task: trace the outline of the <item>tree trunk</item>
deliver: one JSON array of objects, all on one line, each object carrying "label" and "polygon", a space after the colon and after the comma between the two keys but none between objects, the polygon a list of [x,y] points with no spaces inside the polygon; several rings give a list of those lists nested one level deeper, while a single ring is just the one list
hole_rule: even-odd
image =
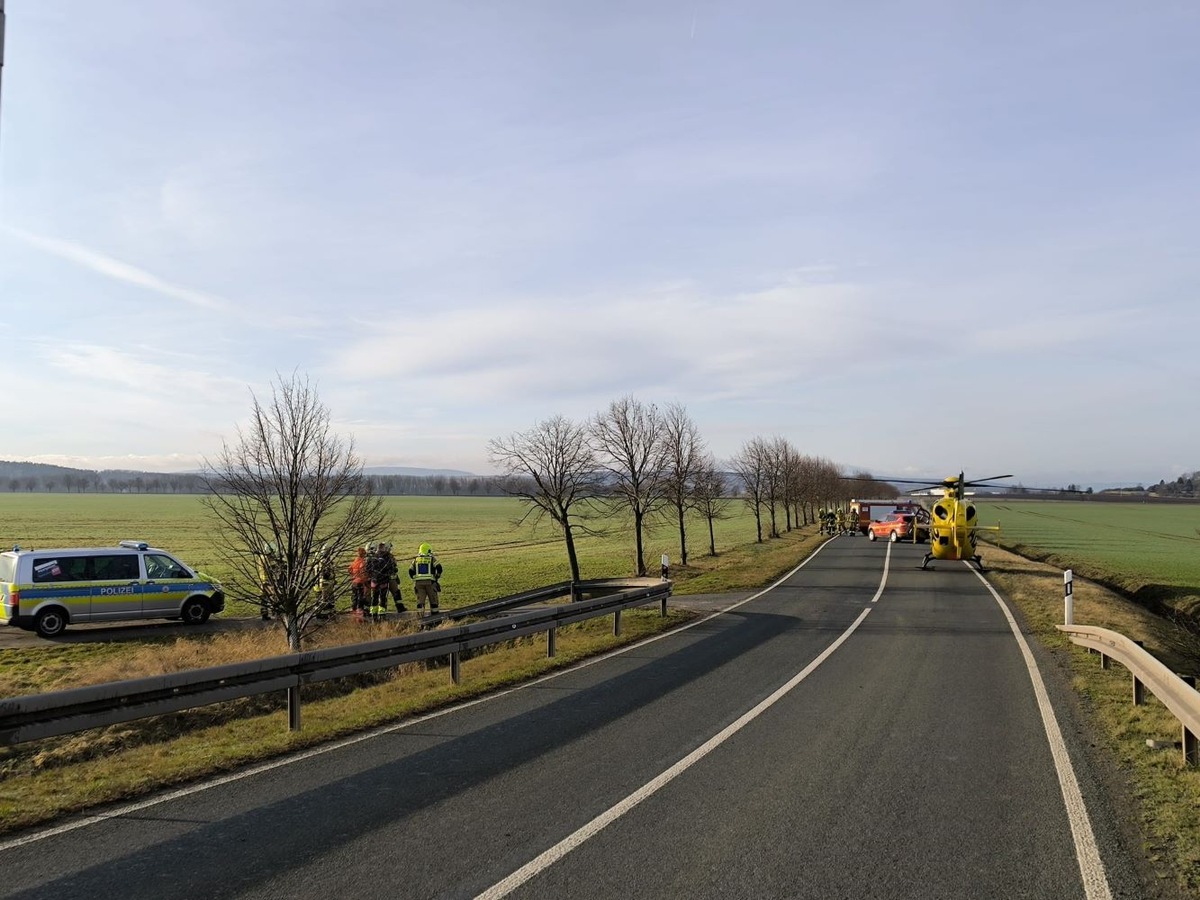
[{"label": "tree trunk", "polygon": [[756,528],[757,542],[761,543],[763,542],[762,531],[762,521],[760,508],[756,503],[754,512],[756,523]]},{"label": "tree trunk", "polygon": [[708,527],[710,538],[710,556],[716,557],[714,530],[713,521],[713,517],[708,517]]},{"label": "tree trunk", "polygon": [[580,580],[579,563],[571,526],[568,522],[564,522],[563,527],[565,543],[568,555],[572,586],[572,599],[575,599],[575,586]]},{"label": "tree trunk", "polygon": [[284,616],[284,624],[286,632],[289,649],[297,653],[301,652],[301,640],[299,622],[298,616],[294,613],[286,613]]},{"label": "tree trunk", "polygon": [[677,507],[680,542],[681,558],[681,566],[687,566],[687,552],[685,522],[685,512],[683,506]]},{"label": "tree trunk", "polygon": [[634,513],[635,538],[636,546],[636,573],[638,577],[644,577],[646,574],[646,570],[644,558],[643,535],[642,531],[644,512],[639,508],[635,508]]}]

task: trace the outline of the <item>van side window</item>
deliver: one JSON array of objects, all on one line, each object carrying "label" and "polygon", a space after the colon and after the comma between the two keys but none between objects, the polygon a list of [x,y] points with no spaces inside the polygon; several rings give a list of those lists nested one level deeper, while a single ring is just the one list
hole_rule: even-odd
[{"label": "van side window", "polygon": [[99,580],[132,580],[140,578],[140,569],[137,554],[124,554],[120,555],[100,555],[92,557],[94,564],[94,579]]},{"label": "van side window", "polygon": [[63,567],[58,559],[35,558],[33,562],[33,583],[41,583],[67,580]]},{"label": "van side window", "polygon": [[91,579],[88,570],[89,559],[85,557],[75,557],[71,558],[65,558],[60,561],[66,577],[72,580],[82,581]]},{"label": "van side window", "polygon": [[168,556],[157,554],[146,554],[145,559],[147,578],[152,579],[170,579],[189,578],[190,574],[176,561]]},{"label": "van side window", "polygon": [[87,565],[88,557],[60,557],[58,558],[35,558],[33,562],[33,583],[40,583],[88,580]]}]

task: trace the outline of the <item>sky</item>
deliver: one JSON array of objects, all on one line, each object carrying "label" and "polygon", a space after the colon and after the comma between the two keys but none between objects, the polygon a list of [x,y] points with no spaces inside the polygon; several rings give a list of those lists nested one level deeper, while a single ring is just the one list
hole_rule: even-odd
[{"label": "sky", "polygon": [[1028,485],[1150,483],[1200,468],[1200,102],[1200,5],[1188,2],[736,2],[293,0],[8,0],[0,118],[0,377],[4,390],[0,457],[83,467],[184,471],[214,456],[279,377],[310,377],[339,434],[352,439],[366,464],[493,472],[486,445],[554,415],[584,420],[621,397],[685,406],[719,461],[755,437],[785,437],[801,452],[894,478],[1011,474]]}]

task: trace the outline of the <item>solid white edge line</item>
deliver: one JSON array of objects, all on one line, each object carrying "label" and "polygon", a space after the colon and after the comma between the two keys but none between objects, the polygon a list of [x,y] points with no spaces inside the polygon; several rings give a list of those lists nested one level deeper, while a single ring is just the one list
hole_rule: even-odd
[{"label": "solid white edge line", "polygon": [[[650,781],[502,880],[476,896],[475,900],[500,900],[550,866],[662,788],[726,741],[795,688],[835,652],[853,633],[872,610],[868,606],[839,637],[795,676],[724,729]],[[876,603],[886,586],[891,548],[889,544],[880,585],[871,603]]]},{"label": "solid white edge line", "polygon": [[1112,896],[1089,817],[1064,739],[1035,659],[1008,605],[990,583],[977,571],[970,569],[986,587],[1002,610],[1019,645],[1031,680],[1058,777],[1074,842],[1086,897],[1090,900],[1111,900]]},{"label": "solid white edge line", "polygon": [[663,639],[679,634],[763,596],[776,588],[805,566],[829,544],[825,541],[800,563],[769,586],[744,599],[680,627],[584,660],[536,679],[420,716],[292,754],[233,773],[114,808],[101,813],[84,816],[63,824],[0,842],[0,853],[89,826],[131,814],[161,804],[352,746],[360,742],[406,729],[510,694],[580,670]]}]

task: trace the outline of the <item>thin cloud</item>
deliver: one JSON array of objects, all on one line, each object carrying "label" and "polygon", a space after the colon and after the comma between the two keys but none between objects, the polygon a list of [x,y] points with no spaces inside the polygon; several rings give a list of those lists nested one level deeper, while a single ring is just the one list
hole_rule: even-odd
[{"label": "thin cloud", "polygon": [[533,395],[561,397],[655,387],[672,394],[693,392],[733,398],[755,396],[804,377],[814,377],[843,356],[847,342],[871,330],[866,288],[846,283],[807,283],[791,272],[784,282],[761,290],[714,297],[695,285],[679,284],[637,291],[611,298],[587,296],[566,301],[535,298],[511,298],[486,310],[449,310],[427,314],[421,328],[437,340],[411,343],[409,326],[382,329],[351,339],[333,351],[329,369],[336,378],[436,383],[440,397],[466,403],[511,401]]},{"label": "thin cloud", "polygon": [[127,397],[187,398],[191,404],[204,403],[219,407],[245,398],[246,384],[230,377],[211,374],[203,370],[201,361],[187,356],[161,353],[145,347],[121,348],[82,343],[57,342],[38,345],[39,356],[51,368],[90,385],[129,390]]},{"label": "thin cloud", "polygon": [[6,233],[44,252],[73,263],[109,278],[142,288],[202,309],[222,312],[231,309],[231,304],[222,298],[171,283],[149,272],[76,243],[35,234],[9,225],[0,225]]}]

